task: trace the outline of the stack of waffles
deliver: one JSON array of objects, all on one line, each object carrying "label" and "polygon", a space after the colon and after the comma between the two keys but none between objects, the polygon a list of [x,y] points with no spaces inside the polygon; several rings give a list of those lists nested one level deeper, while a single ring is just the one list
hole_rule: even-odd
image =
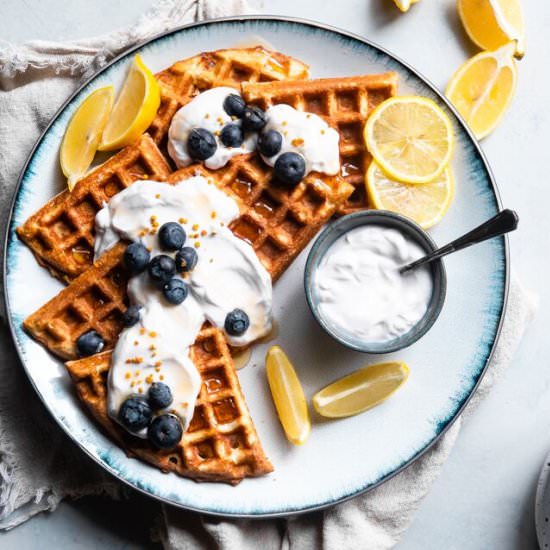
[{"label": "stack of waffles", "polygon": [[[33,252],[38,262],[68,286],[24,322],[27,332],[64,361],[81,399],[101,425],[130,454],[161,468],[196,480],[223,481],[234,484],[248,476],[260,476],[273,470],[265,455],[244,400],[227,342],[221,329],[205,324],[192,348],[191,357],[203,380],[190,426],[177,447],[169,451],[155,450],[148,442],[132,437],[107,416],[107,381],[111,352],[122,329],[122,316],[127,306],[126,287],[127,278],[122,261],[125,244],[119,243],[93,264],[94,222],[96,213],[111,197],[137,180],[149,179],[173,184],[200,173],[238,202],[241,214],[230,226],[234,234],[250,243],[274,282],[331,216],[367,207],[363,178],[370,159],[362,140],[362,128],[372,109],[396,92],[396,75],[392,73],[346,78],[307,80],[308,70],[304,64],[285,55],[258,48],[217,51],[181,61],[156,76],[160,84],[162,99],[158,115],[147,133],[78,182],[72,192],[65,191],[52,199],[18,229],[18,234]],[[302,110],[319,114],[340,133],[341,174],[333,176],[312,172],[292,189],[275,184],[271,168],[255,153],[234,157],[224,168],[211,172],[199,164],[174,172],[164,153],[168,129],[174,113],[201,91],[222,85],[240,89],[246,101],[263,107],[283,102]],[[76,338],[93,328],[105,339],[106,352],[90,357],[77,359]]]}]

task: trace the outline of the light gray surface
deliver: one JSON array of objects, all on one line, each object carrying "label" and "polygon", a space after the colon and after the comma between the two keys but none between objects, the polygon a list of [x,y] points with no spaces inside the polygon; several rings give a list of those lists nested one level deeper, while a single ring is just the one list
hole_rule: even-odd
[{"label": "light gray surface", "polygon": [[[400,545],[400,550],[433,549],[536,549],[532,503],[539,470],[550,447],[550,371],[545,350],[550,322],[549,259],[550,223],[550,182],[545,170],[550,144],[550,110],[548,106],[550,43],[547,38],[550,21],[550,4],[523,1],[527,19],[527,54],[519,68],[519,86],[511,110],[494,134],[482,143],[500,187],[504,204],[517,210],[521,219],[520,230],[511,237],[513,266],[526,286],[540,295],[540,307],[513,364],[463,430],[452,455]],[[456,17],[455,0],[424,0],[403,16],[386,0],[266,0],[257,3],[263,12],[316,19],[367,36],[409,62],[442,89],[458,64],[476,51],[463,34]],[[147,522],[153,523],[155,504],[136,496],[128,503],[110,503],[102,497],[62,504],[54,514],[39,517],[0,537],[0,547],[8,549],[63,548],[147,548]],[[92,2],[85,0],[0,0],[0,38],[17,42],[33,39],[72,39],[97,34],[131,22],[150,4],[150,0],[96,0]]]}]

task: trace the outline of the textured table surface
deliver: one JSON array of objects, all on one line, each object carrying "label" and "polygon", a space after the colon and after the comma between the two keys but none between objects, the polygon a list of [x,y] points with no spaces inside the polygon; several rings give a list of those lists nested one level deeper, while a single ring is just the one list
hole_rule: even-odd
[{"label": "textured table surface", "polygon": [[[482,143],[498,183],[504,204],[517,210],[521,219],[520,230],[511,237],[512,265],[526,286],[540,296],[540,306],[511,367],[464,428],[451,457],[403,539],[399,550],[436,549],[536,549],[533,510],[534,493],[539,470],[550,447],[550,371],[545,351],[550,323],[550,215],[550,179],[546,172],[550,132],[549,88],[550,30],[550,3],[526,1],[527,55],[520,65],[518,90],[510,111],[497,131]],[[453,0],[424,0],[403,16],[386,0],[266,0],[256,3],[262,12],[315,19],[364,35],[398,55],[443,89],[454,68],[475,51],[460,29]],[[89,498],[62,504],[54,514],[44,514],[8,533],[0,534],[0,548],[23,550],[41,548],[155,548],[159,546],[149,542],[148,531],[158,508],[154,501],[138,495],[128,502],[114,503],[102,498]],[[0,38],[17,43],[32,39],[71,39],[94,35],[131,23],[150,4],[150,0],[93,0],[0,0]]]}]

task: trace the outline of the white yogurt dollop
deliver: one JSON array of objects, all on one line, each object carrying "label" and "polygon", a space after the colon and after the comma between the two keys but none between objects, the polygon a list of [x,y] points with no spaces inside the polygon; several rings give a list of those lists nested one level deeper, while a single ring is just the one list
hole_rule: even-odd
[{"label": "white yogurt dollop", "polygon": [[[239,337],[227,335],[228,342],[236,346],[246,345],[271,331],[272,315],[272,284],[270,275],[260,262],[251,246],[234,235],[228,228],[229,223],[240,215],[237,202],[201,176],[196,176],[174,185],[151,181],[139,181],[118,194],[96,215],[96,259],[121,238],[142,243],[151,249],[151,257],[159,253],[175,255],[160,250],[155,229],[167,222],[180,222],[187,233],[186,247],[199,242],[197,266],[184,279],[190,291],[184,302],[178,305],[167,303],[160,290],[152,286],[147,272],[131,278],[128,284],[129,302],[141,306],[139,323],[122,331],[114,350],[108,383],[108,413],[116,421],[120,405],[131,395],[146,394],[152,383],[162,381],[170,387],[174,400],[169,409],[179,416],[185,430],[192,418],[196,399],[201,385],[200,375],[189,357],[189,351],[206,319],[218,327],[223,327],[226,314],[236,308],[244,310],[250,319],[250,328]],[[147,436],[144,429],[140,436]]]},{"label": "white yogurt dollop", "polygon": [[353,229],[335,241],[326,253],[314,275],[314,282],[318,287],[320,300],[319,309],[322,318],[331,326],[365,342],[381,342],[391,340],[408,332],[425,314],[433,292],[433,281],[428,267],[422,267],[403,275],[399,273],[399,268],[425,255],[425,251],[417,244],[395,229],[372,225],[365,225]]},{"label": "white yogurt dollop", "polygon": [[209,131],[214,135],[217,145],[215,153],[203,162],[208,169],[220,169],[234,156],[251,152],[255,150],[258,136],[254,133],[245,136],[245,140],[240,147],[227,147],[221,142],[220,133],[225,125],[231,123],[241,126],[242,122],[238,119],[233,120],[222,107],[227,96],[231,94],[240,95],[238,91],[229,87],[216,87],[201,93],[177,111],[171,122],[168,135],[168,151],[178,168],[186,167],[194,162],[188,152],[187,143],[190,132],[195,128],[203,128]]},{"label": "white yogurt dollop", "polygon": [[280,104],[269,107],[267,111],[267,123],[263,131],[275,130],[281,134],[283,138],[282,147],[279,153],[271,157],[261,156],[268,165],[273,166],[281,154],[288,152],[300,153],[304,158],[306,165],[306,175],[314,170],[329,175],[335,175],[339,173],[340,169],[339,142],[339,135],[337,131],[329,126],[322,118],[312,113],[299,111],[286,104]]}]

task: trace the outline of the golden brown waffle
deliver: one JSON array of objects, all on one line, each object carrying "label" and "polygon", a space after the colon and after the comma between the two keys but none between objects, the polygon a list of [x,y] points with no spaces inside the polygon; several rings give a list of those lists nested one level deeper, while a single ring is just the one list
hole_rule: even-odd
[{"label": "golden brown waffle", "polygon": [[223,333],[220,329],[204,326],[191,350],[191,357],[201,376],[203,383],[196,404],[192,421],[177,447],[170,451],[162,451],[152,448],[148,442],[131,436],[111,420],[107,413],[107,393],[106,388],[110,359],[109,352],[67,363],[67,367],[75,383],[79,396],[106,431],[117,440],[129,455],[137,457],[155,465],[165,472],[172,471],[182,476],[205,481],[224,481],[237,484],[243,477],[258,476],[271,472],[273,468],[265,455],[246,405],[234,366]]},{"label": "golden brown waffle", "polygon": [[89,268],[93,260],[95,215],[111,197],[137,180],[142,179],[164,180],[169,174],[170,169],[166,161],[150,137],[146,133],[134,145],[127,147],[109,159],[77,183],[72,192],[65,190],[49,201],[17,230],[18,235],[30,248],[40,264],[44,266],[55,276],[67,282],[79,275]]},{"label": "golden brown waffle", "polygon": [[[240,203],[241,216],[229,226],[235,234],[251,243],[259,258],[275,281],[319,229],[333,214],[353,189],[339,176],[330,177],[311,174],[293,189],[275,186],[270,179],[272,171],[254,154],[236,157],[220,170],[210,171],[201,166],[193,166],[176,171],[166,179],[170,183],[175,183],[199,173],[213,181],[217,186]],[[77,337],[91,329],[95,330],[106,340],[106,350],[113,346],[122,327],[121,314],[125,310],[126,290],[122,258],[125,246],[120,243],[47,303],[25,320],[23,328],[53,353],[64,359],[73,359],[77,357],[75,344]]]},{"label": "golden brown waffle", "polygon": [[155,75],[161,87],[161,104],[156,117],[148,131],[158,145],[163,146],[172,118],[178,109],[187,103],[200,92],[217,86],[226,86],[238,88],[242,82],[262,82],[308,78],[309,68],[304,63],[278,52],[271,51],[259,46],[252,48],[219,50],[214,52],[207,52],[176,63],[167,69]]},{"label": "golden brown waffle", "polygon": [[310,112],[320,115],[333,127],[340,132],[341,176],[354,187],[354,191],[339,210],[339,214],[345,214],[368,207],[364,178],[372,158],[365,146],[363,136],[364,123],[376,106],[397,93],[397,73],[389,72],[384,74],[287,82],[255,83],[243,82],[241,89],[246,102],[256,104],[265,109],[271,105],[281,103],[288,104],[299,110]]}]

